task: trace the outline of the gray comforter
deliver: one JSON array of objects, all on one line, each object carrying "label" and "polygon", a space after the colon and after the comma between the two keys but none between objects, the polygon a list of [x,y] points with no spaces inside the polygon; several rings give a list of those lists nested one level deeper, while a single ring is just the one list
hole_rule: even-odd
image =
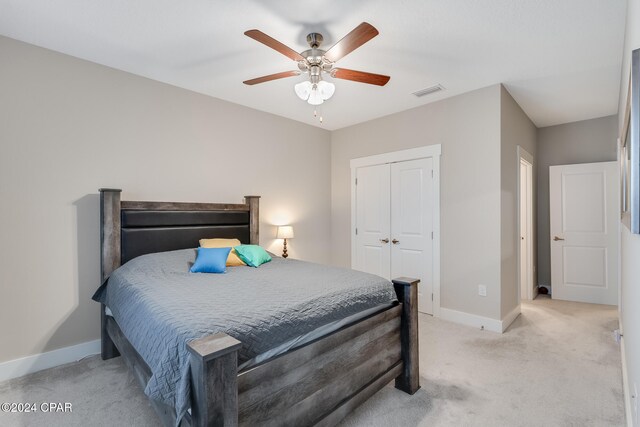
[{"label": "gray comforter", "polygon": [[195,257],[195,250],[190,249],[142,256],[127,263],[112,274],[107,284],[96,292],[93,299],[107,305],[124,334],[151,368],[152,376],[144,391],[151,398],[175,407],[179,421],[190,406],[189,357],[186,345],[188,341],[218,332],[226,332],[243,343],[239,354],[239,363],[243,363],[280,345],[330,323],[394,300],[395,296],[391,283],[375,275],[300,261],[274,257],[272,261],[257,268],[245,267],[230,267],[225,274],[189,274],[189,268]]}]

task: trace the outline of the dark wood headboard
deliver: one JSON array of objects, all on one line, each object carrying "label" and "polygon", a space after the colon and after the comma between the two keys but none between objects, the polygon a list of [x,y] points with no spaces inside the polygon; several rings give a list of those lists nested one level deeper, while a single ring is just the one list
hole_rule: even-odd
[{"label": "dark wood headboard", "polygon": [[245,203],[241,204],[129,201],[121,201],[121,189],[100,189],[101,241],[101,277],[103,283],[117,267],[138,256],[151,253],[198,247],[200,238],[238,238],[244,244],[259,244],[259,196],[245,196]]}]

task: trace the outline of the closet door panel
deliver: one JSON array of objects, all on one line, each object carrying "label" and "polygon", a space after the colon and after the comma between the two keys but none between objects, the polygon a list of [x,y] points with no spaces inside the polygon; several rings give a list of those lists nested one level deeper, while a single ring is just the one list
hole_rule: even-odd
[{"label": "closet door panel", "polygon": [[432,257],[433,243],[433,180],[432,173],[434,161],[430,158],[395,163],[391,164],[391,192],[391,277],[405,276],[418,278],[421,280],[418,291],[419,297],[419,311],[429,314],[433,313],[432,295],[433,275]]},{"label": "closet door panel", "polygon": [[357,183],[356,188],[356,256],[355,269],[378,275],[390,279],[390,191],[390,164],[358,168],[356,172]]}]

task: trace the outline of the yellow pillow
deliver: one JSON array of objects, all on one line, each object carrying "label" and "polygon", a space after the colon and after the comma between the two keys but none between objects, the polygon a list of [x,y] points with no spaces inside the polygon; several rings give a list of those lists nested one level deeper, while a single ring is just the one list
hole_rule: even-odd
[{"label": "yellow pillow", "polygon": [[231,239],[216,238],[212,239],[201,239],[199,242],[201,247],[206,248],[220,248],[231,247],[232,249],[229,254],[226,262],[226,266],[246,266],[246,263],[241,260],[236,253],[233,247],[241,245],[241,242],[237,239]]}]

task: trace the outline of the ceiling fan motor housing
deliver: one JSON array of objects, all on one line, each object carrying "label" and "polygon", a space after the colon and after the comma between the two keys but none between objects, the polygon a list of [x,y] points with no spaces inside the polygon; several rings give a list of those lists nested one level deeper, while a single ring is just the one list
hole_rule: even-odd
[{"label": "ceiling fan motor housing", "polygon": [[311,48],[319,48],[323,41],[323,36],[319,33],[311,33],[307,35],[307,41]]},{"label": "ceiling fan motor housing", "polygon": [[319,33],[311,33],[307,35],[307,41],[312,49],[301,52],[301,56],[306,60],[298,62],[298,66],[301,71],[308,71],[312,82],[315,83],[321,79],[322,72],[328,72],[333,68],[333,63],[324,58],[326,51],[319,48],[323,40],[323,36]]}]

